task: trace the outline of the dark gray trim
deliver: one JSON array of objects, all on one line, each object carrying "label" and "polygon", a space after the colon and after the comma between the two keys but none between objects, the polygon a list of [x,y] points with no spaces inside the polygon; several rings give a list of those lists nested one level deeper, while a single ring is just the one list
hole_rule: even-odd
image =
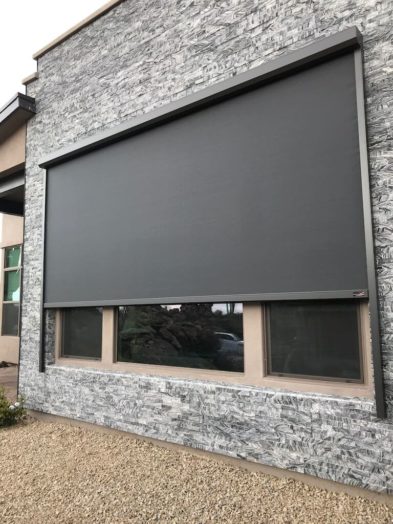
[{"label": "dark gray trim", "polygon": [[25,166],[25,162],[24,161],[20,163],[15,165],[14,165],[7,169],[1,172],[0,180],[3,180],[3,176],[5,178],[15,174],[22,173],[24,170]]},{"label": "dark gray trim", "polygon": [[23,216],[24,211],[24,207],[23,203],[17,202],[15,202],[11,200],[4,199],[0,199],[0,213],[10,214],[12,215]]},{"label": "dark gray trim", "polygon": [[24,176],[23,172],[15,175],[0,179],[0,199],[3,192],[4,193],[5,193],[24,186]]},{"label": "dark gray trim", "polygon": [[291,300],[340,299],[363,299],[368,297],[368,290],[339,290],[337,291],[295,292],[291,293],[278,293],[227,295],[186,296],[178,297],[162,297],[158,298],[121,300],[103,300],[99,302],[95,301],[73,302],[67,302],[45,303],[44,307],[48,309],[55,308],[80,307],[107,306],[142,305],[161,304],[198,303],[253,302],[261,302]]},{"label": "dark gray trim", "polygon": [[35,99],[21,93],[18,93],[0,109],[0,141],[11,135],[13,132],[30,119],[36,112]]},{"label": "dark gray trim", "polygon": [[23,171],[13,175],[4,178],[0,178],[0,212],[21,216],[23,216],[24,212],[24,203],[19,201],[15,201],[14,194],[13,195],[14,190],[20,190],[20,188],[24,188],[25,178]]},{"label": "dark gray trim", "polygon": [[384,394],[383,375],[381,357],[379,316],[374,246],[371,201],[369,175],[369,167],[365,110],[363,66],[363,54],[361,49],[357,49],[354,53],[357,106],[360,157],[362,188],[367,266],[368,283],[369,291],[369,301],[374,377],[376,411],[378,418],[386,418],[386,410],[384,398]]},{"label": "dark gray trim", "polygon": [[319,40],[302,48],[288,53],[251,70],[219,83],[152,111],[147,114],[134,118],[106,131],[101,132],[49,154],[41,160],[39,166],[45,169],[82,154],[96,149],[160,124],[222,100],[276,79],[281,76],[308,66],[325,58],[359,47],[362,42],[362,36],[355,26],[333,35]]},{"label": "dark gray trim", "polygon": [[29,96],[22,93],[18,92],[7,102],[0,108],[0,124],[14,111],[19,108],[24,109],[35,112],[35,99]]},{"label": "dark gray trim", "polygon": [[44,297],[45,289],[45,246],[46,224],[46,215],[47,199],[46,197],[47,193],[46,189],[47,183],[47,172],[45,171],[43,175],[43,196],[42,219],[42,236],[41,259],[42,263],[41,265],[42,269],[41,282],[41,295],[40,299],[41,303],[40,314],[40,341],[39,346],[40,350],[39,355],[39,372],[45,372],[45,321]]}]

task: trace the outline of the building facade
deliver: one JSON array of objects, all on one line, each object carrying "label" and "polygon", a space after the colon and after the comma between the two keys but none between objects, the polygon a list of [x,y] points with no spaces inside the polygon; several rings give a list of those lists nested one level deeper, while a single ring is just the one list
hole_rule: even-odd
[{"label": "building facade", "polygon": [[[392,321],[391,203],[393,94],[391,70],[393,62],[391,2],[365,1],[355,5],[349,1],[321,2],[249,2],[244,0],[224,2],[161,2],[135,3],[127,0],[113,3],[112,8],[37,54],[38,76],[27,85],[27,94],[36,100],[37,114],[27,124],[22,317],[19,388],[32,409],[125,430],[147,436],[383,492],[393,492]],[[173,347],[165,346],[169,356],[162,366],[159,354],[147,361],[129,355],[119,359],[119,348],[126,340],[135,340],[135,327],[140,321],[130,303],[85,304],[86,308],[48,307],[44,312],[45,330],[41,320],[44,273],[43,262],[45,195],[49,196],[46,212],[53,213],[53,203],[63,205],[51,197],[55,183],[42,167],[45,157],[111,130],[133,118],[141,119],[171,103],[178,103],[224,81],[315,43],[356,26],[363,36],[365,100],[374,241],[378,281],[384,401],[387,417],[377,412],[375,378],[380,373],[378,360],[372,359],[368,303],[365,299],[339,314],[342,302],[336,300],[327,304],[329,321],[325,323],[314,302],[311,306],[311,325],[300,306],[295,314],[257,300],[211,301],[220,305],[204,313],[210,326],[213,314],[213,332],[220,340],[214,363],[206,364],[206,353],[200,354],[198,364],[177,363]],[[274,337],[283,345],[299,336],[292,329],[319,324],[321,333],[344,332],[347,326],[356,324],[356,330],[348,334],[342,353],[352,344],[360,351],[356,359],[348,355],[348,371],[342,376],[336,371],[315,381],[318,371],[300,372],[286,357],[275,360],[272,352]],[[165,308],[166,322],[200,323],[201,308]],[[282,341],[273,318],[297,320]],[[81,335],[80,322],[94,331],[97,321],[103,327],[99,337]],[[66,202],[71,216],[78,211],[78,198]],[[239,373],[239,354],[245,356],[245,373]],[[116,189],[116,173],[108,172],[107,177]],[[58,266],[64,286],[68,287],[67,275]],[[110,235],[100,235],[103,251]],[[82,194],[81,184],[75,179],[76,194]],[[75,244],[75,258],[84,239]],[[157,310],[148,310],[150,322]],[[49,273],[52,254],[44,269]],[[118,258],[124,252],[119,241]],[[76,237],[79,230],[77,222],[73,230]],[[97,180],[97,184],[105,184],[105,177]]]},{"label": "building facade", "polygon": [[0,242],[1,250],[1,275],[0,284],[2,292],[1,295],[1,310],[0,314],[1,324],[0,349],[0,360],[9,363],[18,364],[19,360],[19,323],[20,301],[21,279],[21,263],[23,239],[23,217],[7,214],[0,214],[0,224],[1,238]]},{"label": "building facade", "polygon": [[21,286],[21,270],[23,235],[24,179],[25,154],[26,138],[26,122],[34,113],[34,104],[24,95],[18,93],[0,109],[0,362],[18,364],[20,340],[20,308]]}]

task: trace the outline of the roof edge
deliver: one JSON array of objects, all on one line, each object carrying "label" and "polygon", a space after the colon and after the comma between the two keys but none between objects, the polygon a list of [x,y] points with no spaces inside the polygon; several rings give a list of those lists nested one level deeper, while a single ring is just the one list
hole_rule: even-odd
[{"label": "roof edge", "polygon": [[13,97],[2,106],[0,108],[0,124],[5,117],[5,114],[14,110],[20,107],[29,111],[35,114],[35,99],[29,96],[19,92],[17,92]]},{"label": "roof edge", "polygon": [[86,26],[92,23],[96,20],[121,3],[126,0],[111,0],[88,16],[53,40],[48,44],[35,53],[33,55],[33,59],[37,60],[57,46],[59,45],[79,31]]},{"label": "roof edge", "polygon": [[0,108],[0,142],[13,134],[17,129],[28,121],[36,112],[35,99],[27,95],[20,93],[16,93],[4,106]]}]

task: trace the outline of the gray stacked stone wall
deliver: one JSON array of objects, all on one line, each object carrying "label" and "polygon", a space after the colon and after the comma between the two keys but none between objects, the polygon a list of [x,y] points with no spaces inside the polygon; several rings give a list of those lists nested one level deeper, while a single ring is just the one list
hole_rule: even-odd
[{"label": "gray stacked stone wall", "polygon": [[[27,138],[24,270],[20,370],[20,390],[26,397],[31,408],[118,428],[144,435],[179,443],[389,493],[393,492],[393,251],[392,243],[393,189],[393,30],[392,26],[393,2],[386,0],[280,0],[168,1],[150,0],[143,2],[127,0],[41,57],[38,62],[39,79],[28,86],[28,94],[36,98],[38,114],[28,124]],[[45,373],[38,372],[39,357],[43,188],[43,173],[37,163],[45,154],[130,118],[249,69],[278,56],[356,24],[364,36],[366,105],[369,141],[373,214],[379,282],[384,379],[389,416],[387,421],[376,420],[374,401],[285,392],[245,386],[69,368],[56,365],[53,360],[53,318],[49,314],[46,347],[47,369]]]}]

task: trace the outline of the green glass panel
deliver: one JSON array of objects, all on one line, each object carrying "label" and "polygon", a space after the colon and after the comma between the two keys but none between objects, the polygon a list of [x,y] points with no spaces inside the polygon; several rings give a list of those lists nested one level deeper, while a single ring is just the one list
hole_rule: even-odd
[{"label": "green glass panel", "polygon": [[19,312],[19,304],[3,304],[3,315],[2,336],[18,336]]},{"label": "green glass panel", "polygon": [[9,268],[18,267],[20,264],[21,247],[19,246],[14,246],[5,249],[5,268]]},{"label": "green glass panel", "polygon": [[4,272],[4,301],[18,302],[20,299],[20,270],[13,270]]}]

